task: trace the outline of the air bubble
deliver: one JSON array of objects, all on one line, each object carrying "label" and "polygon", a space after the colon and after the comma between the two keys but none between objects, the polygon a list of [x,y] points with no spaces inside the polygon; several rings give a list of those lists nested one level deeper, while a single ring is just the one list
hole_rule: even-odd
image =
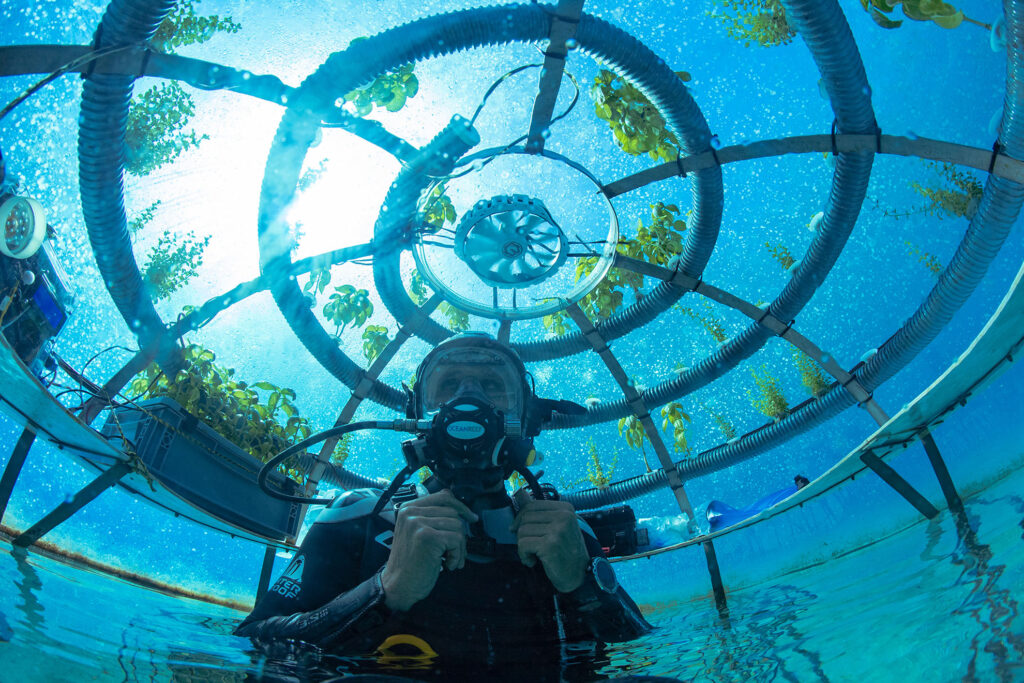
[{"label": "air bubble", "polygon": [[821,359],[822,366],[823,365],[828,363],[831,361],[831,357],[828,353],[823,353]]},{"label": "air bubble", "polygon": [[910,130],[908,130],[905,135],[905,137],[911,140],[918,140],[918,135],[914,132]]},{"label": "air bubble", "polygon": [[541,131],[541,136],[542,138],[547,139],[551,137],[551,132],[549,128],[546,128]]},{"label": "air bubble", "polygon": [[246,81],[251,80],[252,76],[251,72],[245,71],[241,73],[241,78]]},{"label": "air bubble", "polygon": [[66,492],[64,496],[64,504],[71,504],[74,502],[75,494],[71,492]]},{"label": "air bubble", "polygon": [[573,38],[570,38],[565,41],[565,46],[567,50],[573,50],[577,49],[579,45],[577,40]]},{"label": "air bubble", "polygon": [[719,135],[713,135],[710,140],[710,144],[712,148],[717,150],[721,148],[722,144],[718,136]]},{"label": "air bubble", "polygon": [[862,89],[862,93],[867,97],[871,97],[872,93],[871,87],[869,85],[865,85]]}]

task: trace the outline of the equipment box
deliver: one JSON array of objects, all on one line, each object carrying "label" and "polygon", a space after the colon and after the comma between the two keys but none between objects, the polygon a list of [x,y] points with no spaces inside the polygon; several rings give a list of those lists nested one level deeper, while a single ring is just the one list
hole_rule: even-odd
[{"label": "equipment box", "polygon": [[[117,442],[124,436],[153,476],[166,488],[204,511],[229,523],[263,536],[279,539],[296,536],[301,504],[272,498],[259,488],[257,478],[262,462],[230,442],[169,398],[162,397],[141,402],[135,407],[121,407],[109,416],[102,429],[102,435]],[[272,489],[288,495],[298,495],[298,485],[279,472],[272,472],[267,480]]]}]

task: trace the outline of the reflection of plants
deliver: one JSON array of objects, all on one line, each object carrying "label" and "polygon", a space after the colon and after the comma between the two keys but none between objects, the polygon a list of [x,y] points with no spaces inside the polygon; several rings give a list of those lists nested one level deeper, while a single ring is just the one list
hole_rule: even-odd
[{"label": "reflection of plants", "polygon": [[727,335],[725,328],[724,321],[713,313],[713,307],[706,301],[702,300],[702,304],[706,310],[704,312],[698,311],[691,307],[678,306],[678,310],[697,322],[719,343],[726,341]]},{"label": "reflection of plants", "polygon": [[766,47],[776,46],[790,43],[797,32],[788,22],[784,8],[779,0],[719,0],[723,11],[719,16],[726,25],[729,36],[749,46],[753,43]]},{"label": "reflection of plants", "polygon": [[939,277],[942,271],[943,267],[941,263],[936,256],[928,252],[922,250],[921,248],[909,241],[904,241],[905,246],[909,249],[909,254],[917,259],[917,261],[925,266],[935,277]]},{"label": "reflection of plants", "polygon": [[650,471],[650,467],[647,461],[644,446],[644,441],[648,439],[646,432],[641,421],[634,415],[629,415],[618,420],[618,429],[619,435],[625,437],[628,445],[632,448],[641,451],[647,471]]},{"label": "reflection of plants", "polygon": [[[355,89],[344,96],[344,101],[351,104],[356,115],[362,117],[366,116],[373,111],[374,106],[383,108],[390,112],[398,112],[406,103],[407,99],[414,97],[418,91],[418,81],[413,71],[413,66],[411,63],[379,76],[367,86]],[[358,38],[350,44],[354,44],[366,38]]]},{"label": "reflection of plants", "polygon": [[132,99],[126,124],[125,143],[125,168],[128,173],[139,176],[147,175],[162,166],[175,160],[183,152],[198,145],[209,136],[197,136],[195,131],[184,131],[195,111],[194,100],[177,82],[168,82],[150,88]]},{"label": "reflection of plants", "polygon": [[162,21],[150,42],[151,47],[162,52],[172,52],[174,48],[209,41],[217,32],[236,33],[241,29],[240,25],[232,21],[230,16],[222,19],[217,15],[197,16],[193,7],[199,0],[179,0],[173,10]]},{"label": "reflection of plants", "polygon": [[691,421],[690,416],[682,408],[680,403],[674,401],[668,403],[662,407],[661,412],[663,419],[662,430],[666,432],[671,424],[672,430],[674,448],[677,453],[690,454],[691,450],[686,435],[688,426]]},{"label": "reflection of plants", "polygon": [[134,235],[140,232],[151,223],[155,216],[156,211],[162,202],[157,200],[141,211],[128,222],[128,229],[130,234]]},{"label": "reflection of plants", "polygon": [[[170,397],[190,413],[230,441],[263,462],[290,446],[308,437],[311,431],[306,419],[299,416],[293,402],[296,396],[294,391],[266,382],[250,384],[234,378],[235,370],[216,365],[214,352],[195,344],[191,344],[183,350],[183,367],[171,383],[154,362],[131,382],[131,390],[141,398]],[[296,462],[285,461],[284,467],[292,478],[302,483],[302,477],[294,469]],[[262,402],[259,392],[264,392],[267,401]]]},{"label": "reflection of plants", "polygon": [[[639,89],[612,71],[601,69],[591,88],[591,95],[594,101],[596,115],[607,123],[612,131],[616,143],[623,151],[635,156],[647,153],[653,160],[671,161],[677,159],[679,142],[676,136],[666,128],[665,120],[655,107]],[[675,72],[684,81],[690,81],[690,75],[685,72]]]},{"label": "reflection of plants", "polygon": [[775,420],[779,420],[789,412],[789,405],[784,395],[779,381],[763,364],[760,369],[752,368],[751,373],[754,379],[756,387],[756,394],[748,389],[747,393],[751,400],[752,406],[761,413]]},{"label": "reflection of plants", "polygon": [[736,427],[721,413],[708,406],[702,402],[698,402],[701,409],[709,415],[722,432],[724,437],[728,440],[735,438],[737,434]]},{"label": "reflection of plants", "polygon": [[940,165],[932,164],[947,183],[945,188],[923,187],[915,181],[911,183],[912,188],[931,202],[921,212],[941,218],[946,214],[954,218],[965,217],[969,220],[975,216],[983,194],[983,185],[973,173],[960,171],[952,164],[944,163]]},{"label": "reflection of plants", "polygon": [[830,385],[829,381],[826,377],[821,368],[809,355],[798,349],[794,351],[793,357],[801,378],[801,383],[811,396],[815,397],[819,397],[826,393]]},{"label": "reflection of plants", "polygon": [[367,361],[372,363],[388,344],[389,340],[387,327],[378,325],[368,325],[362,334],[363,344],[362,346],[363,354]]},{"label": "reflection of plants", "polygon": [[183,239],[169,231],[165,231],[155,246],[151,248],[142,271],[142,278],[147,285],[153,298],[157,300],[165,299],[182,287],[197,274],[197,270],[202,264],[203,251],[210,241],[209,235],[202,240],[197,239],[191,230]]},{"label": "reflection of plants", "polygon": [[787,270],[792,267],[796,260],[792,255],[788,248],[781,244],[777,244],[773,245],[765,241],[764,246],[769,250],[770,254],[783,268]]},{"label": "reflection of plants", "polygon": [[864,10],[869,13],[876,24],[886,29],[895,29],[902,25],[902,20],[890,19],[888,15],[893,13],[897,5],[901,6],[904,16],[915,21],[930,21],[943,28],[952,29],[961,25],[964,21],[991,30],[991,26],[965,16],[962,12],[953,6],[939,0],[861,0],[861,4]]},{"label": "reflection of plants", "polygon": [[617,462],[618,456],[617,452],[613,454],[610,461],[603,462],[593,439],[589,439],[587,445],[589,452],[587,463],[587,473],[586,480],[590,482],[595,488],[602,489],[606,488],[611,484]]},{"label": "reflection of plants", "polygon": [[336,287],[328,302],[323,309],[323,314],[327,320],[336,326],[335,336],[339,337],[346,327],[351,324],[357,327],[361,327],[373,313],[373,306],[369,299],[368,291],[364,289],[359,289],[347,284]]}]

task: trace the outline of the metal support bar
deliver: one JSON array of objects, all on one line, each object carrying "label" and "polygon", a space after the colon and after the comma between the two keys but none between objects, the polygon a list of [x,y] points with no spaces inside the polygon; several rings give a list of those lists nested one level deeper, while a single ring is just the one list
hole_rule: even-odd
[{"label": "metal support bar", "polygon": [[956,512],[963,511],[964,507],[943,459],[931,434],[926,430],[921,433],[921,441],[930,462],[939,482],[942,492],[951,511]]},{"label": "metal support bar", "polygon": [[898,493],[928,519],[932,519],[938,514],[938,510],[921,494],[871,450],[861,454],[860,459],[887,484]]},{"label": "metal support bar", "polygon": [[[572,304],[565,309],[598,354],[619,385],[631,407],[643,426],[646,434],[657,455],[680,510],[692,521],[695,517],[693,508],[685,491],[681,478],[661,435],[651,417],[643,399],[632,384],[618,360],[612,353],[596,328],[577,304]],[[724,617],[727,613],[726,596],[715,552],[711,540],[703,543],[717,608]]]},{"label": "metal support bar", "polygon": [[104,472],[84,488],[74,495],[69,502],[62,503],[56,508],[23,533],[14,538],[13,543],[16,547],[27,547],[38,541],[41,537],[66,520],[108,488],[112,486],[133,469],[129,463],[119,463]]},{"label": "metal support bar", "polygon": [[506,345],[510,344],[511,328],[512,321],[509,319],[502,319],[500,322],[497,337],[498,341]]},{"label": "metal support bar", "polygon": [[4,515],[15,485],[25,462],[31,446],[35,439],[36,434],[31,428],[26,426],[15,445],[0,481],[0,522],[2,522]]},{"label": "metal support bar", "polygon": [[559,91],[568,51],[566,44],[575,34],[582,10],[584,0],[559,0],[552,18],[548,46],[544,54],[545,58],[541,74],[538,94],[535,100],[528,137],[525,148],[528,153],[535,154],[543,152],[547,130],[550,124]]},{"label": "metal support bar", "polygon": [[256,593],[256,601],[261,600],[269,588],[274,561],[277,549],[273,546],[266,547]]}]

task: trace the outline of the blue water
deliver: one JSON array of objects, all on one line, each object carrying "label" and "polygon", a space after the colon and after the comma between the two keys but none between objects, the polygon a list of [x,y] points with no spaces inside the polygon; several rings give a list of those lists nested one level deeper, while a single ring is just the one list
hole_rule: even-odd
[{"label": "blue water", "polygon": [[[611,647],[605,659],[589,664],[606,677],[642,672],[697,680],[877,681],[1024,680],[1021,623],[1016,621],[1024,582],[1021,538],[1024,449],[1024,370],[1017,366],[933,431],[955,481],[968,500],[968,522],[958,525],[948,512],[927,523],[895,493],[868,473],[801,508],[715,542],[731,606],[727,620],[713,608],[703,553],[694,548],[616,566],[621,579],[659,628],[641,641]],[[0,681],[244,680],[275,668],[229,632],[241,612],[163,594],[2,545],[0,562]],[[282,107],[230,93],[189,90],[197,104],[192,126],[210,139],[151,176],[126,178],[125,205],[131,215],[160,199],[160,216],[134,245],[139,262],[164,230],[211,237],[198,278],[157,307],[164,320],[258,274],[256,223],[260,183]],[[690,91],[723,145],[828,131],[834,115],[818,90],[819,74],[801,38],[776,48],[746,47],[727,36],[716,1],[634,3],[588,0],[586,10],[636,35],[671,66],[691,73]],[[875,160],[867,197],[850,241],[795,327],[848,368],[894,333],[935,285],[935,276],[909,252],[912,244],[946,264],[964,235],[966,220],[918,214],[897,220],[889,215],[923,203],[911,183],[938,184],[936,169],[917,159],[885,156]],[[1003,102],[1006,57],[991,50],[987,31],[969,24],[951,31],[911,20],[892,32],[876,27],[857,0],[840,2],[863,59],[878,123],[890,135],[914,134],[988,150],[995,136],[989,124]],[[68,75],[49,85],[0,121],[0,141],[9,173],[46,206],[57,233],[54,245],[72,275],[77,306],[55,349],[79,369],[100,350],[137,341],[110,301],[89,248],[78,185],[77,130],[82,80]],[[264,548],[170,516],[112,488],[45,538],[60,548],[194,592],[251,604]],[[776,296],[790,277],[768,254],[764,243],[785,244],[799,259],[814,237],[805,225],[824,205],[833,173],[821,154],[736,163],[723,168],[726,196],[722,230],[703,279],[755,303]],[[473,2],[253,2],[202,0],[198,12],[233,16],[243,30],[182,49],[181,54],[274,75],[294,86],[352,39],[430,14],[473,6]],[[296,388],[296,405],[317,429],[331,425],[349,392],[305,352],[265,292],[236,304],[188,339],[210,347],[243,377]],[[335,129],[307,157],[306,168],[330,162],[303,208],[298,257],[364,241],[399,165],[382,151]],[[818,477],[876,428],[864,411],[853,409],[767,453],[686,484],[698,512],[713,498],[740,508],[791,483],[795,473]],[[485,89],[503,72],[538,58],[533,46],[513,45],[418,63],[420,91],[400,113],[374,116],[417,146],[431,139],[453,114],[471,115]],[[994,311],[1024,259],[1024,240],[1018,223],[974,294],[935,341],[874,396],[891,415],[921,392],[962,352]],[[724,441],[709,411],[725,413],[741,434],[766,422],[750,403],[752,369],[774,367],[791,405],[805,399],[787,344],[775,339],[734,371],[681,401],[693,419],[687,437],[696,453]],[[649,387],[715,352],[717,341],[675,308],[612,344],[634,383]],[[568,62],[584,89],[579,106],[551,131],[548,147],[585,163],[605,182],[652,165],[619,152],[585,92],[599,66],[578,52]],[[89,44],[106,3],[48,0],[0,5],[0,44]],[[35,444],[2,523],[23,530],[87,483],[92,475],[56,447]],[[549,432],[538,438],[547,479],[563,488],[581,487],[591,440],[616,459],[615,480],[645,472],[640,454],[627,448],[613,422],[578,431]],[[595,354],[530,364],[541,395],[578,400],[614,400],[622,394]],[[536,83],[533,71],[498,88],[478,122],[485,144],[503,144],[525,130]],[[689,206],[690,182],[676,178],[624,195],[615,204],[627,236],[656,200]],[[397,437],[360,436],[348,466],[367,476],[388,476],[398,469]],[[918,445],[888,463],[937,505],[943,497]],[[415,338],[403,346],[381,377],[393,385],[408,379],[428,345]],[[370,288],[375,324],[398,327],[377,296],[367,268],[344,264],[334,279]],[[665,490],[631,501],[639,518],[676,515],[675,499]],[[89,362],[88,377],[103,382],[130,357],[115,348]],[[0,466],[5,465],[22,424],[0,413]],[[956,7],[986,23],[1002,14],[997,3],[967,0]],[[14,98],[39,76],[0,80],[0,105]],[[709,308],[732,336],[748,323],[716,303]],[[514,325],[513,340],[533,340],[547,334],[538,321]],[[360,335],[345,335],[342,349],[362,363]],[[379,406],[363,404],[356,418],[393,417]],[[473,328],[494,331],[493,321],[472,317]],[[330,663],[305,663],[312,670],[330,670]]]}]

